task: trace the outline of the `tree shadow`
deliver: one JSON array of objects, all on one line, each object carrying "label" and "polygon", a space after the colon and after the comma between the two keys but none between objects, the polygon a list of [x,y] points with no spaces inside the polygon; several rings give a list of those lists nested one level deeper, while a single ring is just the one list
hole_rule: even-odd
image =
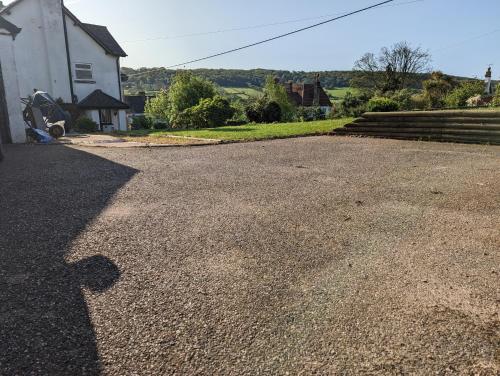
[{"label": "tree shadow", "polygon": [[108,204],[113,195],[135,175],[136,170],[75,149],[62,146],[7,146],[6,157],[0,165],[0,374],[99,374],[101,370],[97,349],[96,338],[82,291],[82,286],[99,294],[112,287],[120,277],[119,268],[110,260],[103,256],[97,255],[70,265],[64,260],[72,242],[85,228]]}]

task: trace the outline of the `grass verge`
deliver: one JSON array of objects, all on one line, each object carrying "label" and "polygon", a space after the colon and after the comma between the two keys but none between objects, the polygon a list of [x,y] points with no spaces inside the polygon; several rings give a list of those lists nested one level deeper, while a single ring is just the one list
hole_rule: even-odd
[{"label": "grass verge", "polygon": [[337,128],[342,127],[346,124],[350,123],[353,119],[349,118],[309,122],[282,123],[278,124],[251,124],[239,126],[227,126],[215,128],[186,130],[170,130],[166,131],[152,130],[141,130],[126,132],[118,132],[117,135],[126,137],[131,141],[137,138],[141,138],[143,142],[145,137],[156,137],[175,136],[190,137],[204,139],[213,139],[229,141],[252,141],[279,138],[288,138],[301,136],[318,135],[327,134]]}]

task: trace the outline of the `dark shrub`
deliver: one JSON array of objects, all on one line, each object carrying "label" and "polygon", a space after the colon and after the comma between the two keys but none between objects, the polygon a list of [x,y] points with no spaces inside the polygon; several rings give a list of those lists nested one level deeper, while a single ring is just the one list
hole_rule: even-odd
[{"label": "dark shrub", "polygon": [[135,116],[132,120],[132,130],[151,129],[153,128],[153,122],[151,118],[146,116]]},{"label": "dark shrub", "polygon": [[175,119],[174,128],[210,128],[222,126],[233,116],[235,111],[230,104],[225,98],[219,96],[213,97],[215,98],[204,99],[196,106],[187,109],[180,113]]},{"label": "dark shrub", "polygon": [[370,112],[392,112],[397,111],[399,110],[399,106],[398,102],[389,98],[379,97],[374,97],[368,102],[367,109]]},{"label": "dark shrub", "polygon": [[170,128],[168,123],[164,121],[158,121],[153,123],[153,129],[158,130],[166,130]]},{"label": "dark shrub", "polygon": [[263,122],[268,123],[280,122],[282,118],[282,111],[280,105],[276,102],[272,101],[272,102],[267,103],[263,110],[262,117]]},{"label": "dark shrub", "polygon": [[81,132],[91,133],[94,132],[98,131],[98,124],[92,120],[86,117],[81,117],[76,121],[75,125],[77,130]]},{"label": "dark shrub", "polygon": [[353,117],[357,117],[366,112],[366,105],[370,98],[367,94],[354,95],[350,92],[347,92],[345,97],[340,106],[340,116]]}]

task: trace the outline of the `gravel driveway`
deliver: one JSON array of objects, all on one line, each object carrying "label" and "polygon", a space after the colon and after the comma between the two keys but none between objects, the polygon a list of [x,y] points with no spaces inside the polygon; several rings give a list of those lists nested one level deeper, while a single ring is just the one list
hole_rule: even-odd
[{"label": "gravel driveway", "polygon": [[60,146],[9,146],[0,171],[0,374],[76,375],[81,374],[132,375],[165,374],[193,375],[324,374],[499,375],[500,364],[500,147],[325,137],[188,148],[150,149],[103,149]]}]

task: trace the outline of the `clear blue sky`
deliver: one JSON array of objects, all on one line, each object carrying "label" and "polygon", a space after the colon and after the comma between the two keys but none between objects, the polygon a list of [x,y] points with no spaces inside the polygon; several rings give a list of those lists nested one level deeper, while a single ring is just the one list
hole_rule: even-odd
[{"label": "clear blue sky", "polygon": [[[488,64],[493,64],[495,78],[500,78],[500,0],[425,0],[411,4],[387,7],[361,14],[265,45],[189,66],[193,68],[203,67],[216,68],[265,68],[295,70],[338,70],[351,69],[355,60],[368,51],[376,52],[382,47],[403,40],[430,50],[433,57],[432,67],[453,75],[482,76]],[[380,0],[154,0],[65,0],[68,7],[85,22],[107,25],[129,55],[122,65],[133,67],[152,67],[172,65],[250,43],[317,22],[312,20],[254,29],[192,37],[138,42],[130,42],[142,39],[181,35],[279,22],[346,12],[373,4]],[[395,4],[407,3],[412,0],[396,0]],[[491,34],[479,38],[475,38],[487,33]]]}]

